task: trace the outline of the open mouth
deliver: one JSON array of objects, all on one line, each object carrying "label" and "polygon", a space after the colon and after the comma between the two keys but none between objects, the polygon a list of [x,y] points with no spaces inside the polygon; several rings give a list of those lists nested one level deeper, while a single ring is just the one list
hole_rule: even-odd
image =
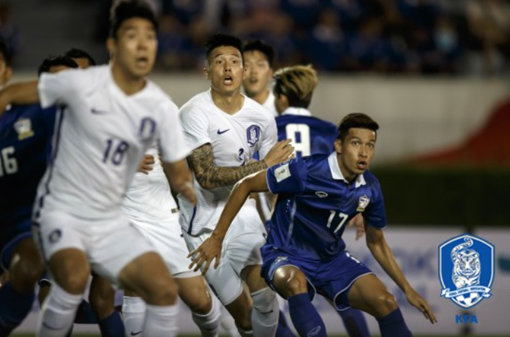
[{"label": "open mouth", "polygon": [[368,166],[368,163],[365,161],[358,161],[356,165],[359,170],[366,170]]},{"label": "open mouth", "polygon": [[226,77],[225,75],[223,82],[225,85],[229,85],[233,83],[233,79],[232,77],[227,75]]},{"label": "open mouth", "polygon": [[144,66],[148,65],[149,60],[148,59],[147,57],[138,57],[136,60],[136,64],[140,66]]},{"label": "open mouth", "polygon": [[258,79],[254,77],[250,77],[248,81],[250,84],[256,84],[258,81]]}]

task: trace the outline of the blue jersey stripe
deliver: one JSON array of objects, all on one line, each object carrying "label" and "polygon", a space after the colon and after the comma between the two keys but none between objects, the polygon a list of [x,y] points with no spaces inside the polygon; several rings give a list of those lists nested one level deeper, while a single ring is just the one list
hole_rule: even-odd
[{"label": "blue jersey stripe", "polygon": [[57,109],[57,119],[54,138],[55,140],[54,147],[52,151],[52,155],[50,159],[49,168],[48,166],[49,172],[48,177],[45,183],[45,191],[38,201],[37,206],[38,208],[35,214],[35,217],[38,218],[41,210],[44,206],[44,197],[50,194],[50,190],[49,185],[52,178],[54,163],[57,156],[60,140],[61,133],[61,129],[63,122],[64,117],[64,113],[63,109]]},{"label": "blue jersey stripe", "polygon": [[197,206],[194,206],[192,215],[189,226],[188,230],[188,234],[192,235],[192,228],[194,219],[196,215]]}]

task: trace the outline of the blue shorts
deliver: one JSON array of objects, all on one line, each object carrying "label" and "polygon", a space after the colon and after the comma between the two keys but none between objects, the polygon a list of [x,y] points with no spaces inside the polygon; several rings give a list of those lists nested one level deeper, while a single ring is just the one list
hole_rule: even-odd
[{"label": "blue shorts", "polygon": [[6,271],[8,270],[13,249],[16,247],[19,242],[27,238],[32,237],[31,226],[31,219],[27,219],[21,222],[20,222],[15,225],[0,229],[0,267]]},{"label": "blue shorts", "polygon": [[300,269],[306,276],[309,286],[309,293],[311,300],[318,293],[334,302],[338,311],[343,311],[350,308],[347,296],[348,292],[355,281],[362,276],[373,273],[365,265],[352,257],[347,251],[343,251],[337,256],[326,262],[316,260],[304,259],[298,256],[292,255],[284,251],[266,245],[261,249],[262,253],[263,261],[261,272],[267,283],[274,289],[273,278],[275,271],[280,267],[287,265],[293,265]]}]

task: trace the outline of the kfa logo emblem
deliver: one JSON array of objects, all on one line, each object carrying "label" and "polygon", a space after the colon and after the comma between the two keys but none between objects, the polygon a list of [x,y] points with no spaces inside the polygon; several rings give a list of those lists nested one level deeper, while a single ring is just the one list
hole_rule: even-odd
[{"label": "kfa logo emblem", "polygon": [[494,277],[495,248],[492,244],[478,237],[466,234],[453,238],[445,242],[439,246],[439,275],[442,288],[441,296],[451,300],[461,307],[467,309],[476,305],[484,299],[488,298],[492,295],[490,292]]}]

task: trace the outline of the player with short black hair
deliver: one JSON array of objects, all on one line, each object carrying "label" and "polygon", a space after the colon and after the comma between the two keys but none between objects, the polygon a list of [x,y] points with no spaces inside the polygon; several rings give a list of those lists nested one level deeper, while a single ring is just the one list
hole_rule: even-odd
[{"label": "player with short black hair", "polygon": [[396,301],[383,284],[365,265],[350,255],[342,238],[347,221],[359,213],[364,215],[367,246],[375,258],[386,272],[404,292],[409,303],[418,308],[431,323],[438,321],[428,303],[410,285],[400,269],[384,237],[382,228],[386,226],[386,217],[382,192],[378,180],[368,169],[375,151],[377,123],[366,114],[350,114],[343,118],[338,130],[345,130],[345,137],[335,140],[335,151],[330,154],[297,158],[251,175],[236,184],[212,234],[195,252],[194,264],[200,266],[205,263],[205,271],[215,257],[215,268],[221,263],[221,253],[222,241],[232,221],[250,193],[268,191],[279,196],[269,225],[267,243],[261,248],[263,259],[262,274],[270,286],[288,300],[290,313],[294,325],[301,336],[327,336],[324,323],[310,301],[316,292],[334,303],[338,310],[344,310],[350,307],[357,308],[369,313],[377,319],[382,337],[408,337],[412,335],[405,322]]},{"label": "player with short black hair", "polygon": [[110,64],[77,71],[66,71],[53,75],[43,74],[38,82],[28,82],[9,87],[0,92],[0,108],[11,102],[41,101],[42,106],[66,104],[65,114],[57,117],[54,154],[51,163],[39,185],[33,216],[35,233],[39,247],[48,265],[55,282],[43,306],[38,324],[38,336],[64,335],[71,325],[91,270],[106,278],[140,294],[147,304],[147,312],[143,329],[146,336],[175,336],[177,327],[177,286],[160,256],[129,222],[121,210],[123,197],[147,148],[156,141],[161,152],[162,160],[173,168],[172,175],[168,177],[173,189],[194,204],[195,195],[191,185],[191,176],[185,160],[188,150],[180,125],[177,108],[160,88],[146,78],[153,67],[157,51],[156,18],[149,4],[142,1],[117,1],[112,7],[112,36],[106,41],[111,60]]}]

